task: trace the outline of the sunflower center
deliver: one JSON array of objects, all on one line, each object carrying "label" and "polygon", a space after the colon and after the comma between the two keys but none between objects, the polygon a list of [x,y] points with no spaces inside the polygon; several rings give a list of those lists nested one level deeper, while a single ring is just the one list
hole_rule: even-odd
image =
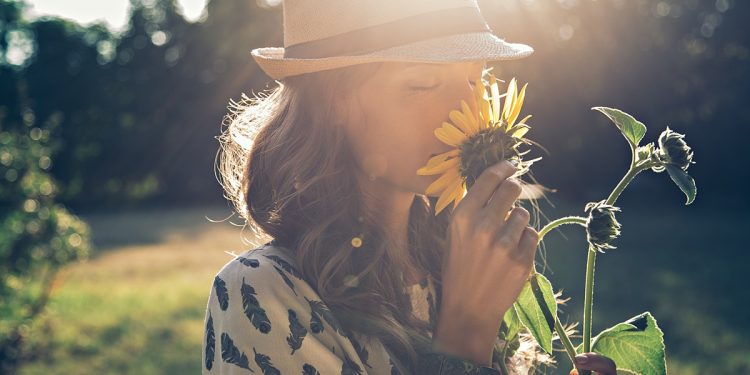
[{"label": "sunflower center", "polygon": [[479,176],[486,168],[503,160],[520,160],[520,155],[518,147],[523,141],[506,133],[504,124],[487,128],[480,131],[466,139],[459,147],[460,151],[460,173],[465,178],[467,189],[471,187]]}]

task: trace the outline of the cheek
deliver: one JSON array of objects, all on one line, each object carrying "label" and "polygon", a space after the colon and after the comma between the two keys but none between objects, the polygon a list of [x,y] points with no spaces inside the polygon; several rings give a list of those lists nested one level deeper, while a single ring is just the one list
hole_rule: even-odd
[{"label": "cheek", "polygon": [[436,105],[435,101],[425,100],[419,102],[405,103],[400,106],[401,110],[392,112],[388,117],[384,116],[379,120],[380,128],[371,135],[372,139],[377,139],[377,143],[381,143],[380,149],[384,151],[378,155],[373,155],[370,159],[370,164],[381,175],[404,187],[417,191],[423,191],[430,182],[434,180],[435,176],[421,176],[416,174],[416,170],[426,164],[432,154],[437,154],[450,150],[451,146],[445,144],[436,138],[434,134],[435,129],[440,127],[443,121],[447,121],[450,106]]}]

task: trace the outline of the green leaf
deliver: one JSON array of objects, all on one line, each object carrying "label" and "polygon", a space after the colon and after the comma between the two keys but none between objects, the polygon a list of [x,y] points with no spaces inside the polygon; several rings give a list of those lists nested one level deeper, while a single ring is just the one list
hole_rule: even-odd
[{"label": "green leaf", "polygon": [[505,313],[501,327],[501,333],[503,334],[503,338],[508,342],[512,341],[521,329],[523,326],[517,313],[515,308],[512,306]]},{"label": "green leaf", "polygon": [[539,344],[547,353],[552,354],[552,333],[554,329],[554,323],[557,312],[557,306],[551,284],[542,274],[536,274],[527,281],[514,305],[516,312],[522,323],[534,337]]},{"label": "green leaf", "polygon": [[683,192],[687,198],[686,206],[690,204],[694,201],[697,193],[697,188],[694,179],[690,176],[682,169],[672,164],[667,164],[666,169],[670,177],[675,183]]},{"label": "green leaf", "polygon": [[645,125],[630,115],[618,109],[605,107],[593,107],[592,109],[600,111],[613,121],[618,128],[629,142],[633,151],[637,147],[644,136],[647,130]]},{"label": "green leaf", "polygon": [[[659,328],[655,319],[648,311],[639,315],[605,330],[595,337],[592,342],[592,351],[610,358],[616,363],[618,374],[625,374],[630,373],[638,375],[666,375],[665,345],[663,338],[663,333]],[[582,350],[582,344],[575,348],[579,354]]]}]

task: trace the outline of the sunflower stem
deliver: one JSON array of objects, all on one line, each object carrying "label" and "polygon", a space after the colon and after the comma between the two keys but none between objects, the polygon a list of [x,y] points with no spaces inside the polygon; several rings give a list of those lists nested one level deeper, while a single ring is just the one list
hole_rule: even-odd
[{"label": "sunflower stem", "polygon": [[539,231],[538,242],[540,242],[547,233],[553,229],[559,226],[566,224],[577,224],[581,225],[585,227],[586,225],[587,219],[579,216],[566,216],[568,217],[563,217],[550,222],[546,225]]},{"label": "sunflower stem", "polygon": [[502,354],[502,358],[500,362],[500,365],[502,372],[503,375],[510,375],[507,366],[505,362],[506,359],[507,347],[510,343],[506,341]]},{"label": "sunflower stem", "polygon": [[574,363],[574,358],[576,354],[575,348],[566,333],[564,328],[555,315],[555,329],[559,336],[561,341],[563,344],[571,362]]},{"label": "sunflower stem", "polygon": [[[590,352],[591,350],[592,309],[593,305],[593,292],[595,264],[597,252],[589,245],[587,259],[584,298],[583,331],[583,342],[582,353]],[[611,205],[613,205],[630,182],[636,175],[642,171],[652,167],[654,163],[644,163],[637,166],[633,160],[628,171],[611,193],[605,203]],[[579,375],[591,375],[591,370],[582,370]]]}]

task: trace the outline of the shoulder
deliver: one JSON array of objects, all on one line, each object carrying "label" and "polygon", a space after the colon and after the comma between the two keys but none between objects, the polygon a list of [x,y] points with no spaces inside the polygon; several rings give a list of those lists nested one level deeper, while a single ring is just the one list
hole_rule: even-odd
[{"label": "shoulder", "polygon": [[233,259],[229,261],[216,273],[213,283],[213,290],[222,305],[222,294],[230,289],[254,294],[261,293],[283,299],[294,297],[302,298],[304,296],[317,298],[317,294],[308,283],[304,280],[295,263],[292,252],[288,248],[266,244],[246,251],[238,255]]}]

